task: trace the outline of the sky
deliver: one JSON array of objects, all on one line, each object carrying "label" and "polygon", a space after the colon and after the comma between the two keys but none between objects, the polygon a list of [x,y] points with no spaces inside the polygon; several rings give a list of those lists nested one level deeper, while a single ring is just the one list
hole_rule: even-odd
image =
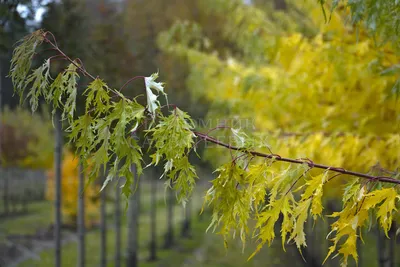
[{"label": "sky", "polygon": [[[35,17],[33,21],[29,21],[28,24],[34,24],[39,23],[42,19],[42,17],[46,10],[44,6],[53,0],[44,0],[40,1],[42,2],[41,4],[39,0],[34,0],[36,1],[32,1],[35,9]],[[27,6],[23,5],[18,5],[17,10],[21,15],[21,16],[26,17],[28,10]]]}]

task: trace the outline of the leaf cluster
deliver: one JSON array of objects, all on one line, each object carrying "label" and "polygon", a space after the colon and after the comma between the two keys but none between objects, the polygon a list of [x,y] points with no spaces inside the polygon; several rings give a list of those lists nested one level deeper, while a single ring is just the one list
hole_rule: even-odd
[{"label": "leaf cluster", "polygon": [[175,107],[169,116],[161,116],[159,121],[155,127],[147,131],[151,136],[150,146],[155,149],[155,153],[151,155],[152,160],[152,164],[156,165],[163,161],[164,161],[164,175],[168,175],[170,181],[165,184],[172,187],[177,193],[178,200],[185,202],[189,196],[188,194],[193,190],[197,176],[194,168],[189,161],[189,153],[193,146],[195,136],[192,131],[194,127],[194,123],[188,114],[176,107]]}]

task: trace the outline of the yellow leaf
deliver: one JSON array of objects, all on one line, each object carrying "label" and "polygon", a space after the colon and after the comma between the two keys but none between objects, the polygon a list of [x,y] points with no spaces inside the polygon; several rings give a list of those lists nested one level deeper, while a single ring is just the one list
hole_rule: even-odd
[{"label": "yellow leaf", "polygon": [[295,219],[294,220],[295,224],[289,240],[294,240],[298,249],[300,249],[299,250],[301,254],[301,246],[306,246],[306,242],[304,230],[304,223],[305,223],[308,216],[308,211],[311,203],[311,199],[309,197],[308,199],[300,202],[294,210],[294,214],[293,215]]},{"label": "yellow leaf", "polygon": [[390,188],[386,188],[374,191],[366,195],[366,198],[362,207],[362,208],[367,210],[374,207],[379,204],[380,204],[376,213],[378,219],[387,237],[388,237],[388,231],[390,230],[392,222],[392,215],[393,211],[397,211],[396,206],[396,201],[399,197],[395,189],[392,187]]}]

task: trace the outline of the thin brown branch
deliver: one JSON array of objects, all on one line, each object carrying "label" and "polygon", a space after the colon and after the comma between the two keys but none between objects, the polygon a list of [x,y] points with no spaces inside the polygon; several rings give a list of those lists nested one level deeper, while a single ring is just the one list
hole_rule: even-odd
[{"label": "thin brown branch", "polygon": [[58,60],[65,60],[64,56],[62,55],[56,55],[54,56],[50,57],[47,59],[51,61]]},{"label": "thin brown branch", "polygon": [[[43,37],[46,43],[47,43],[50,45],[67,60],[74,65],[85,75],[89,77],[93,80],[97,79],[96,78],[85,70],[83,67],[78,64],[64,53],[58,46],[56,42],[56,40],[54,36],[51,32],[47,32],[43,34]],[[47,38],[46,34],[51,34],[54,40],[54,44],[50,39]]]},{"label": "thin brown branch", "polygon": [[312,169],[311,165],[309,168],[300,175],[290,187],[286,193],[285,196],[290,192],[291,192],[293,188],[302,177],[306,177],[304,176]]},{"label": "thin brown branch", "polygon": [[138,76],[134,77],[125,82],[125,84],[118,90],[121,91],[128,85],[128,84],[137,79],[142,78],[140,79],[145,79],[145,77],[143,76]]},{"label": "thin brown branch", "polygon": [[342,175],[342,173],[338,173],[334,175],[327,180],[327,182],[331,181],[333,179],[341,175]]},{"label": "thin brown branch", "polygon": [[52,36],[52,37],[55,44],[55,47],[58,48],[58,45],[55,37],[52,32],[48,31],[44,33],[45,40],[46,38],[47,40],[46,35],[49,34]]},{"label": "thin brown branch", "polygon": [[241,151],[245,151],[250,154],[254,156],[265,158],[274,159],[277,161],[279,161],[297,164],[306,164],[310,167],[315,168],[327,170],[338,173],[343,174],[349,175],[366,179],[374,181],[396,184],[400,184],[400,180],[385,176],[375,176],[353,171],[348,170],[338,167],[334,167],[321,164],[313,163],[312,161],[308,160],[294,159],[282,157],[276,155],[270,154],[266,154],[261,152],[255,151],[248,151],[244,148],[237,147],[226,144],[212,137],[200,132],[194,131],[194,133],[197,137],[223,147],[225,147],[231,150]]}]

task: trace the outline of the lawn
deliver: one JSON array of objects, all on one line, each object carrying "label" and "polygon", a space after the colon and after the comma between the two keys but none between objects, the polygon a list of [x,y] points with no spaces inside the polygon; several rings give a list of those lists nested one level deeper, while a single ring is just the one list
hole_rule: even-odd
[{"label": "lawn", "polygon": [[[3,220],[0,223],[0,228],[2,232],[2,238],[11,234],[34,234],[39,229],[44,229],[53,223],[53,210],[52,203],[47,201],[42,201],[30,205],[30,212],[27,214]],[[204,220],[200,223],[193,224],[194,233],[193,238],[184,240],[179,238],[181,224],[184,214],[182,206],[176,204],[174,208],[174,214],[175,236],[177,240],[177,248],[183,251],[168,250],[170,251],[159,250],[158,255],[160,259],[171,256],[171,254],[176,253],[182,256],[187,254],[202,242],[201,235],[202,237],[208,220]],[[143,183],[141,195],[141,203],[140,232],[139,242],[140,248],[139,259],[147,266],[159,266],[157,262],[151,263],[147,263],[148,251],[148,246],[150,238],[150,219],[149,215],[150,205],[150,185],[147,183]],[[111,192],[107,202],[107,258],[109,262],[108,266],[113,266],[114,262],[115,248],[115,239],[114,210],[115,204]],[[100,234],[99,229],[88,231],[86,235],[86,266],[98,266],[100,261]],[[157,225],[158,247],[162,246],[163,240],[167,225],[166,220],[166,207],[164,195],[164,191],[161,186],[158,191],[157,198]],[[74,266],[77,261],[77,244],[75,234],[70,231],[63,230],[63,234],[73,237],[62,246],[62,266]],[[42,250],[28,260],[22,262],[17,266],[22,267],[42,266],[41,267],[54,266],[54,248],[48,248]],[[127,241],[127,225],[126,214],[124,211],[125,203],[123,200],[121,204],[123,214],[121,219],[122,243],[121,259],[124,258]],[[197,221],[198,212],[202,204],[201,198],[198,190],[193,197],[193,211],[192,215],[193,221]],[[175,261],[183,261],[184,258],[175,256],[170,259]]]},{"label": "lawn", "polygon": [[[150,235],[150,221],[149,212],[150,206],[149,187],[144,186],[142,190],[140,228],[140,251],[139,255],[141,267],[164,267],[187,266],[201,267],[205,266],[216,267],[234,267],[238,266],[245,267],[266,266],[281,267],[294,265],[299,266],[308,266],[302,260],[295,246],[286,246],[286,252],[283,252],[278,232],[278,238],[273,242],[271,247],[265,246],[252,260],[247,261],[248,256],[255,250],[256,246],[255,242],[249,242],[244,249],[239,241],[230,242],[227,250],[224,247],[222,238],[214,233],[204,233],[210,221],[209,214],[204,215],[202,220],[199,220],[198,211],[202,203],[200,191],[195,192],[194,201],[192,228],[192,238],[188,239],[179,238],[180,228],[183,217],[182,206],[176,205],[174,209],[174,217],[176,244],[173,249],[165,250],[161,249],[166,228],[166,207],[164,201],[164,190],[159,190],[157,205],[157,222],[158,261],[148,262],[148,247]],[[33,234],[36,230],[50,225],[53,214],[51,203],[45,201],[32,204],[30,208],[30,214],[1,221],[0,228],[8,234]],[[307,236],[308,247],[318,254],[322,261],[328,248],[325,238],[328,227],[327,222],[318,221],[314,229],[310,229],[313,234]],[[100,235],[98,229],[87,232],[86,239],[86,266],[99,266],[100,260]],[[115,244],[114,217],[113,213],[114,203],[111,197],[107,204],[107,251],[108,267],[114,266]],[[366,244],[362,245],[360,253],[363,266],[377,266],[376,244],[373,233],[364,235]],[[19,267],[54,266],[54,249],[44,249],[36,255],[37,259],[32,258],[21,263]],[[77,247],[76,238],[62,246],[62,266],[75,266],[77,261]],[[124,258],[127,241],[127,232],[126,217],[124,212],[122,220],[122,244],[121,259],[125,267]],[[337,266],[338,260],[328,261],[324,266],[330,267]],[[121,205],[125,205],[124,201]]]},{"label": "lawn", "polygon": [[0,230],[1,236],[7,235],[22,234],[34,234],[37,230],[47,226],[52,222],[52,203],[48,201],[42,201],[38,202],[30,203],[28,213],[24,215],[12,216],[8,218],[2,218],[0,222]]}]

